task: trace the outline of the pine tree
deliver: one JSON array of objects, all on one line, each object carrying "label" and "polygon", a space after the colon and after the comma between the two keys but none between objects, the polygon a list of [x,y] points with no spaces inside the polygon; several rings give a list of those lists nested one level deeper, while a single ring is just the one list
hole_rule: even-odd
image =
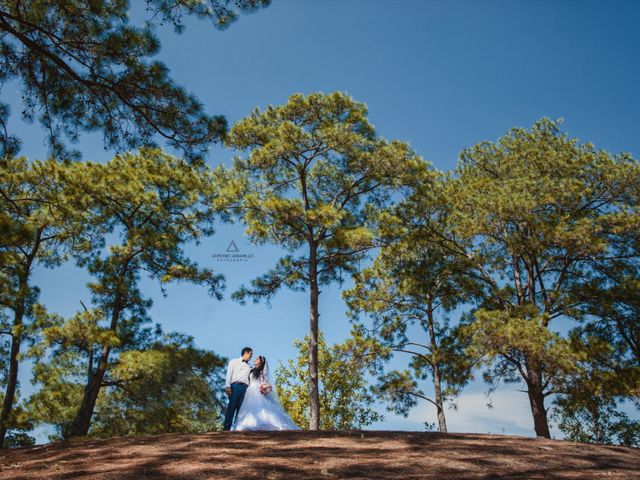
[{"label": "pine tree", "polygon": [[[409,369],[402,371],[395,370],[381,375],[378,392],[390,402],[390,409],[405,416],[422,399],[436,406],[439,431],[447,432],[444,408],[446,399],[455,397],[472,377],[472,361],[465,351],[467,338],[457,334],[457,329],[449,325],[447,314],[459,306],[476,298],[480,288],[473,279],[473,271],[468,261],[441,246],[441,236],[449,233],[449,204],[442,194],[445,176],[432,170],[425,162],[422,174],[408,179],[409,195],[379,215],[378,233],[382,246],[372,265],[354,276],[354,287],[344,292],[352,319],[378,341],[392,351],[410,357]],[[419,382],[431,376],[434,395],[429,397],[419,386]],[[361,318],[363,313],[371,322]]]},{"label": "pine tree", "polygon": [[447,196],[452,204],[453,235],[444,245],[473,264],[477,278],[484,283],[485,297],[469,328],[477,353],[485,355],[491,366],[484,377],[495,386],[501,380],[525,383],[530,403],[536,435],[549,437],[546,397],[560,392],[563,378],[576,371],[584,353],[553,328],[560,320],[583,319],[585,304],[584,289],[589,285],[595,266],[610,255],[609,227],[620,222],[628,207],[628,197],[638,186],[638,164],[627,155],[612,155],[589,144],[581,144],[561,133],[556,122],[542,118],[529,130],[515,128],[495,143],[484,142],[462,151],[455,179],[448,183]]},{"label": "pine tree", "polygon": [[[356,334],[342,343],[327,345],[321,330],[318,341],[318,367],[320,390],[320,402],[322,414],[319,428],[326,430],[342,430],[359,429],[381,420],[383,416],[374,409],[376,401],[375,395],[370,390],[367,379],[367,373],[376,367],[375,362],[386,355],[385,350],[378,345]],[[296,424],[304,426],[309,425],[310,407],[310,399],[307,379],[309,362],[309,337],[295,341],[294,345],[298,352],[297,358],[289,361],[287,365],[280,365],[276,371],[275,388],[284,408],[290,415]]]},{"label": "pine tree", "polygon": [[[101,130],[106,149],[126,150],[152,144],[159,137],[190,158],[200,158],[211,142],[220,140],[227,129],[224,117],[207,115],[199,101],[171,79],[167,67],[161,62],[148,60],[159,51],[160,45],[155,32],[157,25],[169,21],[178,33],[184,29],[183,17],[191,15],[209,20],[218,28],[225,28],[236,19],[240,13],[254,11],[269,4],[270,0],[146,0],[146,18],[142,26],[132,26],[130,19],[130,2],[101,0],[88,2],[76,0],[57,2],[2,0],[0,6],[0,79],[3,85],[13,80],[19,82],[23,95],[23,118],[29,121],[37,120],[45,129],[52,156],[68,159],[71,155],[79,156],[79,152],[69,152],[65,145],[65,138],[74,142],[82,132]],[[14,155],[20,147],[20,139],[6,131],[10,107],[0,102],[0,157]]]},{"label": "pine tree", "polygon": [[229,210],[239,211],[252,241],[259,243],[276,243],[291,253],[279,260],[272,270],[253,280],[250,287],[242,287],[231,297],[242,302],[250,297],[256,302],[263,298],[271,299],[282,286],[299,292],[309,287],[310,327],[309,347],[310,429],[318,429],[320,424],[320,404],[318,386],[318,346],[320,285],[343,279],[343,273],[352,273],[374,243],[372,232],[367,223],[374,211],[384,205],[404,175],[410,175],[417,158],[405,143],[378,138],[366,117],[366,107],[342,93],[337,92],[330,94],[292,95],[286,104],[255,111],[232,128],[226,144],[239,150],[250,150],[247,158],[236,158],[231,171],[218,171],[219,178],[226,183],[225,192]]},{"label": "pine tree", "polygon": [[25,158],[10,158],[4,160],[0,169],[0,217],[4,226],[0,231],[0,333],[3,337],[2,366],[2,384],[4,391],[0,416],[0,445],[3,445],[8,431],[17,425],[13,410],[19,390],[18,379],[19,361],[22,345],[36,338],[41,327],[39,311],[43,308],[38,302],[39,290],[32,280],[33,271],[36,266],[54,267],[65,261],[71,251],[85,249],[94,242],[92,229],[86,229],[86,200],[79,198],[72,198],[66,195],[66,187],[62,180],[63,175],[76,176],[79,165],[59,163],[53,160],[30,162]]},{"label": "pine tree", "polygon": [[137,154],[130,153],[116,157],[106,164],[83,163],[81,173],[72,178],[67,176],[64,181],[75,194],[91,201],[91,225],[94,230],[101,232],[104,243],[115,237],[114,242],[106,248],[93,248],[76,257],[79,265],[87,268],[95,280],[88,284],[92,294],[93,307],[87,313],[96,317],[105,333],[90,354],[89,363],[82,399],[74,419],[64,436],[82,436],[87,434],[98,396],[102,388],[108,385],[108,373],[111,366],[110,357],[113,350],[119,354],[129,341],[134,344],[140,325],[146,322],[151,301],[143,297],[138,285],[142,273],[163,284],[172,281],[184,281],[207,286],[211,295],[220,299],[224,283],[221,275],[200,267],[185,254],[184,247],[190,241],[198,242],[202,236],[212,235],[215,210],[211,208],[213,189],[208,169],[187,164],[184,160],[168,155],[157,149],[143,149]]}]

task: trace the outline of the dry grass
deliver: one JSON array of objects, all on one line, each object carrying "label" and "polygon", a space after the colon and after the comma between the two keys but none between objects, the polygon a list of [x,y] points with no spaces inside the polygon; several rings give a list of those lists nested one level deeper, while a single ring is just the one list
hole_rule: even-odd
[{"label": "dry grass", "polygon": [[640,449],[635,449],[520,437],[473,434],[449,434],[410,432],[355,431],[351,432],[217,432],[202,434],[175,434],[90,440],[71,444],[63,443],[15,449],[0,454],[0,479],[23,480],[48,479],[117,479],[121,480],[164,479],[188,480],[203,479],[355,479],[449,479],[453,480],[502,479],[640,479]]}]

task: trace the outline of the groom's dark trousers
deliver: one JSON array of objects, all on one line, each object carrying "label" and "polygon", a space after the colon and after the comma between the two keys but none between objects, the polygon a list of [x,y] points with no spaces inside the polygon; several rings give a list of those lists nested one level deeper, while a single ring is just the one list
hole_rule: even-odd
[{"label": "groom's dark trousers", "polygon": [[232,393],[230,397],[225,417],[223,430],[230,430],[232,426],[235,415],[239,409],[241,405],[245,395],[248,385],[240,382],[235,383],[231,384]]}]

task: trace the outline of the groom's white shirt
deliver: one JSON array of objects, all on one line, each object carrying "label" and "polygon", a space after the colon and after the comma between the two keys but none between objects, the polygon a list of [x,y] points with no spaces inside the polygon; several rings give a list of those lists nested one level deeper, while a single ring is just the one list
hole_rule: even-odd
[{"label": "groom's white shirt", "polygon": [[232,383],[239,382],[243,383],[248,384],[251,367],[248,363],[243,361],[241,357],[230,360],[228,367],[225,386],[225,388],[230,387]]}]

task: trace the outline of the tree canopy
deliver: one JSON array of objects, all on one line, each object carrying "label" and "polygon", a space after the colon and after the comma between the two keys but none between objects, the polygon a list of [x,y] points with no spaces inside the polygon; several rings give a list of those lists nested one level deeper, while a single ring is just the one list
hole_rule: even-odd
[{"label": "tree canopy", "polygon": [[317,346],[319,325],[318,299],[321,285],[344,280],[344,275],[355,273],[359,262],[376,243],[370,224],[375,211],[385,205],[400,186],[403,178],[410,176],[420,160],[405,142],[380,139],[368,119],[366,106],[340,91],[329,94],[315,93],[307,95],[295,94],[282,106],[270,106],[263,111],[255,110],[251,115],[235,124],[226,141],[227,145],[248,153],[247,158],[235,157],[232,169],[218,172],[223,187],[219,197],[228,199],[230,210],[236,210],[247,227],[247,233],[255,243],[273,242],[282,245],[289,253],[278,260],[272,269],[252,281],[250,287],[242,286],[232,297],[240,301],[270,299],[284,286],[298,292],[309,288],[310,318],[309,378],[310,386],[310,426],[317,430],[320,420],[318,382]]},{"label": "tree canopy", "polygon": [[[160,22],[171,22],[179,33],[184,27],[184,17],[190,15],[209,20],[218,28],[225,28],[236,19],[240,13],[254,11],[269,4],[270,0],[145,0],[147,16],[141,25],[132,25],[129,4],[126,0],[79,1],[1,0],[0,9],[0,85],[15,79],[22,89],[22,117],[28,121],[37,120],[45,130],[51,154],[59,158],[80,153],[68,151],[66,144],[77,140],[81,132],[102,131],[105,148],[120,151],[153,145],[158,138],[193,159],[201,157],[209,143],[220,140],[226,131],[226,122],[223,116],[210,116],[194,96],[173,81],[166,66],[162,62],[150,60],[161,48],[155,29]],[[0,157],[16,154],[20,146],[20,140],[8,130],[9,105],[0,102]]]},{"label": "tree canopy", "polygon": [[[370,342],[356,334],[341,343],[328,346],[321,331],[318,343],[318,364],[319,380],[321,385],[320,402],[322,414],[320,428],[329,430],[360,429],[383,419],[382,415],[375,410],[376,396],[369,388],[367,376],[370,370],[375,369],[378,357],[387,355],[386,351],[374,342]],[[310,402],[307,378],[309,366],[309,338],[293,342],[299,354],[295,360],[289,360],[286,365],[280,365],[276,371],[275,380],[276,391],[285,409],[296,423],[304,428],[309,426]]]},{"label": "tree canopy", "polygon": [[585,353],[552,326],[563,320],[585,321],[587,295],[598,301],[602,292],[592,288],[592,281],[599,264],[618,258],[610,238],[612,232],[620,231],[637,222],[633,197],[640,184],[640,165],[627,154],[612,155],[588,143],[582,144],[560,132],[557,122],[542,118],[529,129],[514,128],[496,142],[483,142],[462,151],[456,178],[448,184],[447,195],[452,205],[453,236],[447,242],[450,249],[471,261],[485,288],[484,299],[470,326],[477,350],[493,361],[485,376],[490,381],[524,381],[527,390],[537,435],[549,437],[546,397],[562,392],[562,379],[576,370]]}]

